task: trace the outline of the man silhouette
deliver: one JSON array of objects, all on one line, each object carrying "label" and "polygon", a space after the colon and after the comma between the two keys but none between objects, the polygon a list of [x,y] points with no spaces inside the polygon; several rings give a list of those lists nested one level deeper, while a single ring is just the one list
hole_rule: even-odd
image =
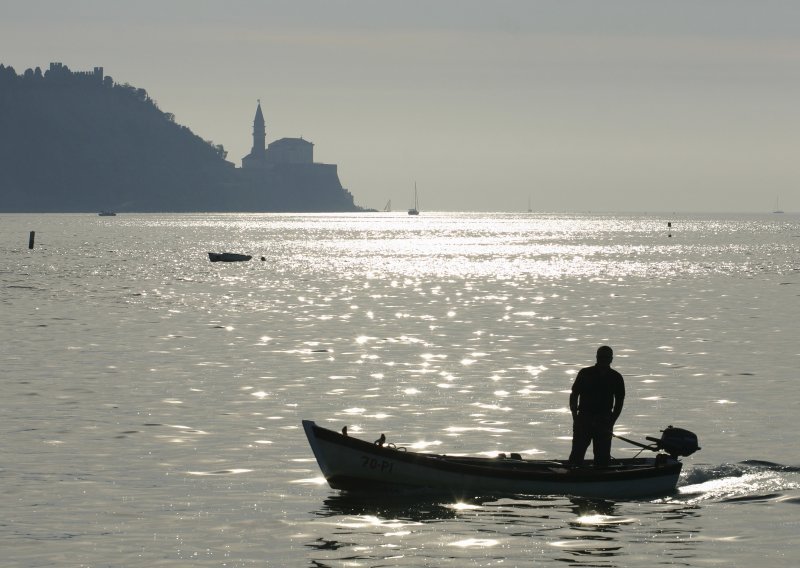
[{"label": "man silhouette", "polygon": [[569,404],[573,419],[573,429],[572,450],[568,460],[571,466],[581,466],[590,442],[592,443],[595,467],[608,467],[610,460],[610,452],[613,426],[621,414],[625,396],[625,387],[622,375],[610,366],[613,359],[613,350],[608,346],[603,345],[597,351],[595,365],[580,370],[573,384],[569,400]]}]

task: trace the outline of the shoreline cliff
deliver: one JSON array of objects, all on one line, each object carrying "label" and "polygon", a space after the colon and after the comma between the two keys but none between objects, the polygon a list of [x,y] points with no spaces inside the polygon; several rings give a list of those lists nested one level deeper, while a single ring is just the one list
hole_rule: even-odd
[{"label": "shoreline cliff", "polygon": [[162,111],[144,89],[117,83],[99,67],[89,72],[74,72],[60,63],[52,63],[47,71],[29,69],[19,76],[13,68],[0,64],[0,212],[94,212],[106,209],[119,212],[333,212],[364,211],[341,185],[335,165],[313,163],[313,159],[296,160],[292,155],[275,150],[265,164],[240,168],[227,161],[225,149],[195,135],[189,128],[175,123],[173,114]]}]

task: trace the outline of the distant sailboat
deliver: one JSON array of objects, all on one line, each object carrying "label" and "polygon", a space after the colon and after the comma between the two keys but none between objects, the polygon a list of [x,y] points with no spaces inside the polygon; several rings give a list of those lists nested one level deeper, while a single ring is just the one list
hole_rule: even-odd
[{"label": "distant sailboat", "polygon": [[776,197],[776,208],[773,212],[773,213],[778,214],[783,214],[784,212],[784,211],[780,209],[779,202],[779,198]]},{"label": "distant sailboat", "polygon": [[414,207],[408,210],[408,214],[411,215],[419,215],[418,205],[417,194],[416,182],[415,181],[414,191],[415,195],[414,202]]},{"label": "distant sailboat", "polygon": [[385,206],[383,211],[386,212],[391,212],[391,200],[392,199],[388,200],[386,205]]},{"label": "distant sailboat", "polygon": [[530,213],[532,212],[531,203],[531,199],[529,195],[528,200],[528,213]]}]

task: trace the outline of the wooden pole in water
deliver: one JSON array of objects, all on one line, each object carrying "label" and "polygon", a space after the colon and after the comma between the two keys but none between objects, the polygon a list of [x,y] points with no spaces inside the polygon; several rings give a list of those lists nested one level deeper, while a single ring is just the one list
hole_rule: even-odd
[{"label": "wooden pole in water", "polygon": [[33,249],[34,247],[35,235],[35,231],[30,231],[28,247],[29,249]]},{"label": "wooden pole in water", "polygon": [[667,227],[668,225],[668,237],[671,237],[671,229],[672,225],[671,222],[668,222]]}]

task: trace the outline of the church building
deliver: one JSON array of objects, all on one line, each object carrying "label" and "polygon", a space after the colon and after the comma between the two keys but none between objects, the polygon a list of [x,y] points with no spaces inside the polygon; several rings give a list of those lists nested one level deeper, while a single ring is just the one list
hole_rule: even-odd
[{"label": "church building", "polygon": [[253,143],[251,151],[248,155],[242,158],[242,168],[250,170],[266,169],[279,164],[313,164],[313,143],[300,138],[283,138],[275,141],[266,146],[266,127],[259,100],[253,124]]}]

